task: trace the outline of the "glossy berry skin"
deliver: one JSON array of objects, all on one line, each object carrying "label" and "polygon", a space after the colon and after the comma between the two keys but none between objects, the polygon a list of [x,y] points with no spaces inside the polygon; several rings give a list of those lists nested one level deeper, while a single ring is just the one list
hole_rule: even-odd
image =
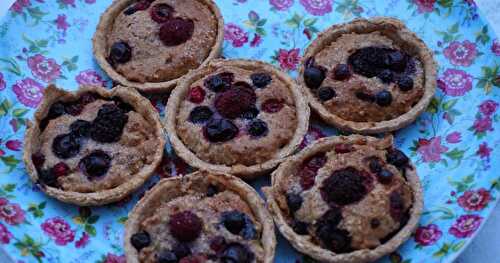
[{"label": "glossy berry skin", "polygon": [[334,89],[331,87],[322,87],[317,90],[317,95],[320,100],[324,102],[325,101],[331,100],[332,98],[336,97],[336,93]]},{"label": "glossy berry skin", "polygon": [[389,151],[388,152],[386,155],[387,162],[388,162],[401,169],[405,167],[409,164],[409,159],[402,151],[395,149],[393,149]]},{"label": "glossy berry skin", "polygon": [[143,232],[139,232],[132,235],[130,241],[133,246],[139,251],[143,248],[144,248],[150,245],[151,241],[151,239],[149,233],[145,231],[141,231]]},{"label": "glossy berry skin", "polygon": [[55,155],[59,158],[62,159],[66,159],[71,158],[75,156],[79,153],[81,147],[80,140],[74,135],[70,133],[71,134],[66,134],[58,135],[58,136],[54,138],[52,145],[52,150]]},{"label": "glossy berry skin", "polygon": [[244,246],[240,244],[236,243],[232,243],[228,245],[227,245],[226,249],[225,249],[221,258],[221,262],[224,263],[248,263],[252,262],[254,256],[252,252],[251,252]]},{"label": "glossy berry skin", "polygon": [[110,53],[109,58],[113,63],[118,64],[122,64],[127,62],[131,60],[132,55],[132,51],[131,47],[127,43],[123,41],[120,41],[113,44],[110,49]]},{"label": "glossy berry skin", "polygon": [[182,242],[189,242],[195,240],[200,235],[203,225],[203,221],[197,215],[190,211],[183,211],[172,215],[168,224],[171,234],[178,240]]},{"label": "glossy berry skin", "polygon": [[394,71],[399,72],[403,72],[407,66],[408,58],[408,56],[400,51],[396,50],[393,51],[388,53],[386,57],[386,63],[389,68]]},{"label": "glossy berry skin", "polygon": [[267,135],[268,131],[268,127],[266,123],[267,122],[257,119],[250,122],[250,123],[248,127],[248,132],[251,136],[256,137],[261,137]]},{"label": "glossy berry skin", "polygon": [[230,88],[234,80],[234,74],[230,72],[224,72],[217,74],[209,77],[204,80],[204,86],[208,89],[213,91],[214,92],[221,92],[226,90]]},{"label": "glossy berry skin", "polygon": [[397,83],[400,90],[403,91],[408,91],[412,89],[413,89],[414,85],[413,79],[410,77],[406,76],[402,76],[398,81]]},{"label": "glossy berry skin", "polygon": [[375,96],[375,100],[378,105],[382,107],[384,107],[389,106],[392,102],[392,94],[388,91],[383,90],[383,91],[378,92]]},{"label": "glossy berry skin", "polygon": [[79,166],[83,173],[89,177],[89,179],[94,179],[102,176],[106,174],[110,167],[111,161],[111,157],[107,154],[100,150],[96,150],[91,153],[80,160]]},{"label": "glossy berry skin", "polygon": [[188,100],[196,104],[198,104],[204,101],[204,100],[206,93],[201,87],[197,86],[190,89],[188,97]]},{"label": "glossy berry skin", "polygon": [[387,69],[383,70],[376,76],[384,83],[390,83],[394,81],[394,75],[392,71]]},{"label": "glossy berry skin", "polygon": [[306,68],[303,75],[306,86],[311,89],[316,89],[320,87],[322,83],[325,78],[325,74],[323,70],[320,68],[315,66],[311,66],[311,67]]},{"label": "glossy berry skin", "polygon": [[272,78],[269,74],[265,73],[255,73],[250,76],[250,77],[254,86],[257,88],[264,88],[270,84],[272,80]]},{"label": "glossy berry skin", "polygon": [[236,137],[239,131],[238,127],[234,123],[229,120],[225,119],[212,119],[204,126],[204,134],[207,139],[211,142],[215,143],[219,143],[226,142]]},{"label": "glossy berry skin", "polygon": [[257,233],[254,225],[251,219],[244,213],[234,210],[232,211],[227,211],[222,213],[221,218],[221,222],[224,227],[230,232],[235,235],[239,235],[248,240],[255,239]]},{"label": "glossy berry skin", "polygon": [[193,123],[204,123],[208,121],[213,116],[213,112],[209,107],[205,106],[197,106],[191,111],[189,117],[189,121]]},{"label": "glossy berry skin", "polygon": [[186,42],[191,38],[194,31],[194,22],[189,19],[177,18],[168,19],[164,24],[162,24],[159,35],[161,40],[165,46],[176,46]]},{"label": "glossy berry skin", "polygon": [[70,168],[64,162],[60,162],[58,163],[52,167],[51,172],[53,174],[57,177],[61,177],[66,176],[69,172]]}]

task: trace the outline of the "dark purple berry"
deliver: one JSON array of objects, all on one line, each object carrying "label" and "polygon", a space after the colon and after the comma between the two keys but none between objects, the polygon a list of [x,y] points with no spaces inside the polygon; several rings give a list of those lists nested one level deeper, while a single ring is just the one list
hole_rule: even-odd
[{"label": "dark purple berry", "polygon": [[379,158],[375,157],[371,157],[373,158],[370,158],[368,163],[370,171],[373,173],[379,173],[382,168],[382,164]]},{"label": "dark purple berry", "polygon": [[370,225],[372,229],[375,229],[379,227],[381,223],[379,219],[375,218],[374,218],[370,220]]},{"label": "dark purple berry", "polygon": [[157,263],[177,263],[178,261],[178,257],[171,251],[165,250],[161,252],[160,252],[157,257]]},{"label": "dark purple berry", "polygon": [[387,69],[386,69],[384,70],[383,70],[379,73],[378,73],[377,77],[384,83],[390,83],[394,81],[394,75],[392,71]]},{"label": "dark purple berry", "polygon": [[192,37],[194,30],[194,22],[190,19],[185,19],[178,17],[169,19],[161,25],[159,36],[164,45],[169,46],[176,46],[186,42]]},{"label": "dark purple berry", "polygon": [[257,119],[250,122],[247,129],[249,134],[254,137],[259,137],[267,135],[268,131],[268,128],[267,123],[261,120]]},{"label": "dark purple berry", "polygon": [[388,53],[387,56],[387,65],[390,69],[398,72],[402,72],[405,70],[407,63],[407,55],[403,54],[401,51],[395,50],[393,51]]},{"label": "dark purple berry", "polygon": [[408,91],[412,89],[413,89],[414,83],[412,78],[407,76],[402,76],[398,81],[397,83],[400,90],[403,91]]},{"label": "dark purple berry", "polygon": [[57,177],[61,177],[65,176],[69,173],[70,167],[69,169],[68,165],[63,162],[60,162],[58,163],[52,167],[51,172],[53,174]]},{"label": "dark purple berry", "polygon": [[83,173],[91,179],[102,176],[107,173],[110,167],[111,159],[109,155],[104,152],[100,150],[96,150],[91,153],[80,160],[79,166]]},{"label": "dark purple berry", "polygon": [[355,94],[357,98],[363,101],[370,102],[370,103],[375,101],[375,100],[374,96],[363,91],[356,91]]},{"label": "dark purple berry", "polygon": [[333,172],[323,183],[320,189],[322,197],[327,203],[342,206],[351,204],[359,201],[364,198],[368,191],[365,185],[366,178],[356,169],[352,167],[348,167]]},{"label": "dark purple berry", "polygon": [[222,263],[251,263],[254,257],[253,253],[250,251],[244,246],[240,244],[236,243],[230,243],[232,244],[228,244],[222,255],[221,260]]},{"label": "dark purple berry", "polygon": [[150,10],[150,14],[153,21],[160,23],[163,23],[170,19],[174,10],[174,8],[169,5],[164,3],[154,5]]},{"label": "dark purple berry", "polygon": [[235,124],[229,120],[225,119],[211,119],[204,128],[204,133],[207,139],[211,142],[217,143],[220,142],[225,142],[230,140],[234,138],[238,134],[239,130]]},{"label": "dark purple berry", "polygon": [[401,169],[408,165],[409,161],[409,159],[402,151],[395,149],[393,149],[389,151],[388,152],[386,155],[387,162]]},{"label": "dark purple berry", "polygon": [[317,226],[316,230],[316,234],[322,242],[325,247],[331,250],[336,253],[345,253],[351,251],[352,249],[350,245],[351,241],[351,238],[348,231],[340,229],[328,224],[322,224]]},{"label": "dark purple berry", "polygon": [[213,112],[209,107],[205,106],[197,106],[191,111],[189,117],[189,121],[193,123],[204,123],[208,121],[213,116]]},{"label": "dark purple berry", "polygon": [[210,184],[207,189],[207,197],[211,197],[215,195],[219,192],[219,188],[218,190],[217,186]]},{"label": "dark purple berry", "polygon": [[348,65],[346,64],[338,64],[334,69],[334,79],[337,80],[341,81],[349,79],[351,76],[351,71]]},{"label": "dark purple berry", "polygon": [[66,134],[58,135],[58,136],[54,138],[52,145],[52,150],[57,157],[62,159],[66,159],[71,158],[75,156],[79,153],[81,146],[80,141],[75,135],[70,133],[71,134]]},{"label": "dark purple berry", "polygon": [[98,112],[97,116],[94,120],[90,132],[90,136],[94,141],[104,143],[110,143],[119,141],[123,132],[125,126],[128,120],[127,114],[115,104],[104,104]]},{"label": "dark purple berry", "polygon": [[318,67],[313,66],[305,69],[303,77],[305,82],[306,86],[311,89],[316,89],[320,87],[322,83],[325,78],[325,74],[323,70],[322,69]]},{"label": "dark purple berry", "polygon": [[230,88],[234,79],[234,74],[229,72],[225,72],[214,75],[213,75],[204,80],[204,85],[206,88],[215,92],[221,92],[226,90]]},{"label": "dark purple berry", "polygon": [[52,173],[51,170],[39,170],[38,175],[39,182],[44,185],[50,186],[53,187],[57,187],[58,185],[57,176]]},{"label": "dark purple berry", "polygon": [[383,184],[387,184],[391,183],[392,179],[394,175],[392,172],[387,169],[381,169],[377,174],[377,178],[379,182]]},{"label": "dark purple berry", "polygon": [[262,103],[261,107],[262,111],[269,113],[275,113],[280,111],[284,106],[284,104],[282,100],[280,100],[272,98],[273,99],[268,99]]},{"label": "dark purple berry", "polygon": [[47,115],[48,118],[50,119],[54,119],[60,116],[65,114],[65,107],[64,103],[60,102],[56,102],[51,106]]},{"label": "dark purple berry", "polygon": [[241,116],[245,112],[252,108],[254,109],[257,98],[255,91],[248,83],[244,82],[238,82],[234,84],[232,88],[224,92],[218,94],[214,102],[215,107],[221,116],[226,117],[224,118],[234,119]]},{"label": "dark purple berry", "polygon": [[73,116],[77,116],[81,114],[85,105],[84,105],[78,101],[73,101],[75,102],[70,102],[65,104],[65,112]]},{"label": "dark purple berry", "polygon": [[259,110],[257,108],[253,107],[242,113],[241,118],[248,119],[250,120],[256,118],[258,116],[259,112]]},{"label": "dark purple berry", "polygon": [[178,243],[173,247],[172,251],[177,257],[178,258],[180,259],[190,255],[191,254],[191,250],[189,246],[185,243]]},{"label": "dark purple berry", "polygon": [[172,215],[169,222],[169,228],[171,233],[174,237],[180,241],[185,242],[189,242],[194,240],[200,235],[203,225],[203,220],[191,211],[183,211]]},{"label": "dark purple berry", "polygon": [[216,236],[210,240],[209,243],[210,248],[218,254],[220,254],[225,249],[226,245],[227,245],[224,237],[222,236]]},{"label": "dark purple berry", "polygon": [[385,53],[382,48],[374,47],[368,47],[359,49],[348,57],[348,62],[354,72],[361,75],[365,76],[369,78],[374,77],[385,67]]},{"label": "dark purple berry", "polygon": [[120,64],[128,62],[131,59],[132,53],[131,47],[125,42],[124,41],[120,41],[115,43],[111,46],[109,58],[114,63]]},{"label": "dark purple berry", "polygon": [[327,101],[335,97],[336,97],[336,93],[334,89],[331,87],[322,87],[317,90],[317,94],[318,98],[322,101]]},{"label": "dark purple berry", "polygon": [[296,220],[294,220],[291,225],[291,226],[295,233],[299,234],[300,235],[307,235],[308,233],[308,224],[304,222]]},{"label": "dark purple berry", "polygon": [[392,102],[392,94],[388,91],[384,90],[379,92],[375,95],[375,100],[378,105],[384,107],[389,106]]},{"label": "dark purple berry", "polygon": [[151,241],[151,239],[149,233],[145,231],[141,231],[143,232],[139,232],[132,235],[130,241],[133,246],[139,251],[143,248],[144,248],[150,245]]},{"label": "dark purple berry", "polygon": [[328,225],[334,228],[338,226],[340,223],[342,219],[342,216],[341,211],[335,208],[333,208],[324,213],[318,220],[317,223],[318,227],[320,225]]},{"label": "dark purple berry", "polygon": [[251,219],[244,213],[235,210],[231,211],[223,212],[221,216],[221,222],[228,231],[235,235],[239,235],[248,240],[255,239],[257,233],[254,225]]},{"label": "dark purple berry", "polygon": [[272,78],[269,74],[265,73],[255,73],[250,76],[250,77],[254,86],[257,88],[263,88],[270,84],[272,80]]},{"label": "dark purple berry", "polygon": [[90,130],[92,125],[90,122],[83,120],[75,120],[70,126],[70,132],[78,137],[88,137],[90,134]]},{"label": "dark purple berry", "polygon": [[300,208],[302,205],[303,199],[300,194],[292,193],[287,193],[286,196],[287,204],[289,209],[291,213],[293,213],[300,209]]}]

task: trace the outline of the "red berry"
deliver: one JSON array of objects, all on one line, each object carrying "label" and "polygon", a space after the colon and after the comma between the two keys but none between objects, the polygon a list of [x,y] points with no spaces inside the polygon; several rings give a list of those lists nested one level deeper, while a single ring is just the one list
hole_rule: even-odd
[{"label": "red berry", "polygon": [[42,153],[38,152],[32,155],[32,160],[35,167],[37,169],[41,168],[45,161],[45,157]]},{"label": "red berry", "polygon": [[60,177],[65,176],[67,175],[69,171],[69,167],[63,162],[59,162],[52,168],[52,172],[56,177]]},{"label": "red berry", "polygon": [[181,44],[185,42],[191,38],[194,30],[194,23],[192,20],[179,18],[168,19],[161,27],[160,30],[160,38],[164,45],[169,46],[176,46]]},{"label": "red berry", "polygon": [[277,99],[267,99],[262,105],[262,110],[268,113],[275,113],[280,111],[283,107],[284,106],[282,101]]},{"label": "red berry", "polygon": [[161,23],[167,22],[171,17],[172,13],[174,12],[174,8],[169,5],[164,3],[160,3],[153,6],[150,11],[151,18],[156,22]]},{"label": "red berry", "polygon": [[205,90],[199,86],[197,86],[190,89],[188,97],[189,101],[190,101],[197,104],[202,103],[204,99],[206,94]]},{"label": "red berry", "polygon": [[169,222],[169,226],[171,234],[180,241],[185,242],[193,241],[199,236],[203,226],[201,225],[203,224],[202,219],[192,212],[188,211],[184,211],[175,214],[171,216],[171,218]]},{"label": "red berry", "polygon": [[234,87],[222,93],[219,94],[215,100],[215,106],[219,113],[224,117],[231,119],[237,118],[255,105],[257,98],[255,92],[247,83],[243,82],[238,82],[234,84]]}]

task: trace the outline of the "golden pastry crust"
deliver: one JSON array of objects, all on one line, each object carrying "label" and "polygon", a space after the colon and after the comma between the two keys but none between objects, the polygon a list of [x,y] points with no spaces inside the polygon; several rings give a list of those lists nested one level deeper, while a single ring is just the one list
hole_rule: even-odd
[{"label": "golden pastry crust", "polygon": [[180,177],[173,177],[162,180],[146,193],[129,214],[125,229],[124,243],[126,259],[128,263],[134,263],[139,262],[139,254],[130,241],[133,234],[140,231],[145,219],[150,217],[156,213],[159,206],[202,191],[210,184],[220,186],[225,189],[224,193],[228,192],[238,195],[247,204],[243,206],[248,208],[259,225],[261,235],[259,241],[264,251],[259,256],[259,263],[270,263],[274,262],[276,243],[273,220],[266,207],[264,202],[253,188],[238,178],[227,174],[221,174],[205,171],[198,171],[191,174]]},{"label": "golden pastry crust", "polygon": [[[410,163],[404,168],[407,182],[411,189],[413,196],[413,203],[409,211],[409,218],[407,222],[391,239],[375,248],[369,249],[360,249],[347,253],[336,253],[321,247],[313,242],[310,235],[297,235],[288,222],[287,210],[283,210],[283,198],[282,188],[284,181],[296,168],[298,164],[320,152],[331,151],[335,145],[344,144],[374,145],[376,147],[386,148],[388,145],[392,145],[392,137],[387,137],[383,139],[379,139],[357,135],[343,136],[323,138],[303,150],[298,154],[293,156],[279,166],[272,175],[272,185],[263,189],[266,196],[268,205],[280,232],[291,242],[292,246],[302,253],[306,254],[317,260],[324,262],[371,262],[394,251],[411,236],[411,234],[416,228],[423,209],[423,197],[422,188],[414,166]],[[349,209],[346,213],[351,213]]]},{"label": "golden pastry crust", "polygon": [[[163,92],[172,90],[183,76],[171,80],[158,82],[142,82],[132,81],[112,67],[106,58],[108,54],[108,37],[112,35],[113,25],[117,17],[136,0],[118,0],[113,2],[101,16],[97,29],[93,37],[93,53],[98,63],[111,79],[123,85],[135,88],[142,91],[155,92]],[[208,55],[204,60],[197,68],[203,67],[209,63],[212,60],[219,57],[222,49],[224,28],[224,24],[222,16],[216,4],[211,0],[196,0],[208,7],[213,14],[216,20],[216,34],[214,43]]]},{"label": "golden pastry crust", "polygon": [[[435,93],[437,71],[435,62],[432,51],[425,44],[425,43],[412,32],[400,21],[394,18],[382,17],[368,19],[356,19],[348,23],[333,26],[318,35],[318,38],[312,42],[305,52],[299,70],[298,82],[312,109],[319,114],[324,121],[342,130],[358,133],[367,134],[371,134],[392,131],[405,127],[414,121],[427,107]],[[357,122],[343,119],[338,115],[331,111],[306,87],[303,76],[307,59],[315,56],[324,50],[343,35],[352,33],[363,34],[369,34],[374,32],[379,32],[384,37],[391,39],[395,46],[399,46],[406,52],[415,57],[421,62],[423,71],[423,83],[418,85],[423,85],[423,93],[417,103],[407,112],[389,120]],[[416,82],[420,83],[420,79]]]},{"label": "golden pastry crust", "polygon": [[40,124],[47,114],[52,104],[58,101],[74,101],[82,95],[89,92],[95,93],[99,95],[103,98],[108,98],[117,97],[134,107],[134,111],[142,116],[143,120],[148,122],[151,126],[152,132],[156,142],[155,147],[149,159],[149,163],[140,168],[133,174],[132,178],[114,187],[107,189],[103,188],[96,191],[89,191],[89,188],[84,191],[66,191],[62,189],[45,185],[39,186],[46,194],[64,202],[85,206],[92,205],[102,205],[118,201],[131,193],[143,184],[154,172],[162,160],[165,142],[162,126],[157,112],[148,100],[142,96],[135,90],[130,88],[119,86],[109,90],[100,87],[92,86],[83,86],[77,91],[73,93],[59,89],[52,85],[44,91],[44,99],[35,113],[33,121],[28,122],[26,131],[23,158],[27,171],[33,182],[38,183],[38,173],[31,156],[38,151],[42,144],[41,139],[41,135]]},{"label": "golden pastry crust", "polygon": [[[184,78],[177,88],[173,91],[167,103],[166,116],[164,120],[164,125],[166,129],[171,143],[178,155],[193,167],[226,173],[230,173],[243,178],[248,179],[254,178],[272,169],[297,149],[307,131],[309,118],[309,109],[299,89],[293,80],[288,76],[267,63],[257,61],[245,60],[215,60],[206,67],[192,73]],[[257,71],[270,72],[272,76],[277,77],[288,87],[294,104],[297,124],[292,137],[283,147],[278,149],[272,158],[260,163],[249,165],[245,165],[241,163],[236,163],[232,165],[226,165],[218,163],[212,163],[204,160],[197,155],[197,153],[190,150],[179,135],[178,123],[179,110],[189,91],[193,83],[218,70],[225,68],[238,68]]]}]

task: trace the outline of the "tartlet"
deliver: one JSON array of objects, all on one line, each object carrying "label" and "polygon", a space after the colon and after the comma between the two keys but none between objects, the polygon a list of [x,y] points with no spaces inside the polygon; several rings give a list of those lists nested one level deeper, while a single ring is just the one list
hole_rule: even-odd
[{"label": "tartlet", "polygon": [[33,122],[29,122],[25,137],[24,153],[23,157],[27,171],[31,178],[46,194],[62,201],[79,205],[102,205],[120,200],[142,185],[154,172],[162,159],[165,142],[162,126],[158,114],[149,101],[133,89],[119,86],[111,90],[92,86],[82,86],[73,94],[50,85],[44,92],[44,99],[35,113]]},{"label": "tartlet", "polygon": [[207,262],[273,263],[276,244],[273,221],[263,201],[255,190],[240,179],[230,175],[213,173],[205,171],[198,171],[192,174],[181,177],[173,177],[162,180],[145,194],[130,213],[127,219],[124,242],[126,258],[128,263],[143,262]]},{"label": "tartlet", "polygon": [[400,21],[393,18],[379,17],[371,19],[357,19],[345,24],[334,25],[320,34],[305,51],[299,71],[298,81],[312,108],[327,123],[345,131],[367,134],[379,133],[397,130],[412,123],[427,107],[435,93],[436,79],[436,64],[431,50],[412,32]]},{"label": "tartlet", "polygon": [[185,77],[178,87],[172,93],[167,104],[165,126],[171,143],[178,155],[193,167],[233,174],[246,179],[250,179],[269,171],[295,150],[296,150],[308,128],[309,109],[298,87],[292,79],[272,66],[263,62],[246,60],[215,60],[207,66]]},{"label": "tartlet", "polygon": [[271,213],[280,231],[297,250],[322,262],[371,262],[394,251],[408,238],[416,227],[423,209],[422,190],[415,168],[406,155],[392,146],[392,137],[388,136],[380,139],[358,135],[323,138],[281,164],[272,175],[272,186],[264,189]]},{"label": "tartlet", "polygon": [[223,19],[217,6],[212,0],[187,0],[183,1],[169,0],[117,0],[102,14],[93,39],[94,56],[101,67],[113,80],[123,85],[136,88],[142,91],[168,91],[174,88],[180,78],[191,70],[204,66],[213,59],[219,57],[223,41]]}]

